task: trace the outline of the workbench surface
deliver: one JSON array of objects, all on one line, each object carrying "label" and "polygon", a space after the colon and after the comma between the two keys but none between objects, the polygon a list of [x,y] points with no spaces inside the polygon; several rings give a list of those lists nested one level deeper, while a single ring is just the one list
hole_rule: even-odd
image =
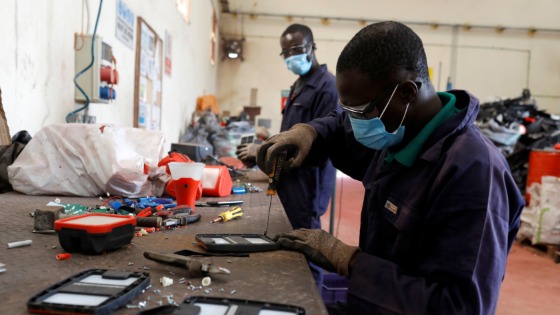
[{"label": "workbench surface", "polygon": [[[87,269],[104,269],[149,272],[151,276],[151,287],[129,304],[136,305],[140,302],[147,301],[146,310],[158,306],[158,301],[168,304],[166,297],[172,294],[174,302],[180,303],[187,296],[206,296],[255,300],[294,305],[303,307],[307,314],[327,314],[304,255],[284,250],[258,253],[251,253],[249,257],[210,257],[213,264],[231,269],[231,274],[212,275],[212,285],[201,290],[190,290],[185,283],[178,283],[183,276],[195,286],[200,286],[201,278],[189,278],[183,268],[156,263],[144,258],[143,251],[170,253],[185,249],[203,251],[193,244],[195,234],[214,233],[253,233],[260,234],[264,232],[270,197],[265,195],[266,182],[258,180],[250,182],[263,188],[263,192],[234,195],[222,198],[205,198],[201,200],[243,200],[244,217],[223,223],[208,223],[217,215],[231,207],[197,207],[196,212],[202,215],[201,220],[186,227],[172,230],[163,230],[141,237],[133,237],[132,243],[117,250],[98,255],[85,255],[74,252],[69,260],[57,260],[55,255],[66,252],[59,244],[58,236],[33,233],[34,219],[29,214],[59,197],[62,204],[78,203],[87,206],[100,205],[100,199],[62,196],[29,196],[13,192],[0,195],[0,242],[4,244],[0,250],[0,263],[5,264],[6,271],[0,274],[0,314],[27,314],[26,300],[42,290],[64,279]],[[273,196],[268,236],[292,229],[277,196]],[[32,239],[32,246],[8,249],[6,243]],[[159,283],[162,276],[174,279],[173,286],[164,287]],[[114,314],[135,314],[140,310],[122,308]],[[207,294],[204,289],[213,288]]]}]

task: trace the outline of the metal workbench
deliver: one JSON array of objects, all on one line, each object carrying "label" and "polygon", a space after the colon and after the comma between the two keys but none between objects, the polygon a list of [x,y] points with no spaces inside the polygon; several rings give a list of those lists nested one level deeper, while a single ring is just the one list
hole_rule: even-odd
[{"label": "metal workbench", "polygon": [[[202,215],[201,220],[186,227],[172,230],[164,230],[141,237],[133,237],[132,243],[117,250],[98,255],[86,255],[75,253],[67,260],[56,260],[56,254],[64,253],[57,236],[33,233],[34,220],[29,214],[59,197],[61,203],[77,203],[89,206],[100,205],[100,199],[58,196],[28,196],[13,192],[0,195],[0,263],[5,264],[6,271],[0,274],[0,314],[27,314],[26,302],[30,297],[53,284],[77,273],[92,268],[148,272],[151,276],[151,287],[129,304],[137,305],[141,301],[147,301],[146,309],[157,307],[160,300],[167,304],[166,296],[172,295],[175,302],[179,303],[187,296],[208,296],[256,300],[300,306],[306,310],[306,314],[323,314],[327,313],[304,256],[298,253],[283,250],[270,252],[253,253],[248,257],[211,257],[212,263],[231,269],[231,275],[213,275],[209,292],[189,289],[186,283],[179,283],[179,279],[185,277],[195,286],[199,286],[202,278],[188,278],[182,268],[157,263],[143,258],[143,251],[170,253],[185,249],[201,251],[193,242],[195,233],[263,233],[270,199],[264,192],[235,195],[222,198],[203,198],[203,200],[243,200],[244,217],[223,223],[209,223],[211,219],[228,208],[197,207],[196,211]],[[273,195],[268,236],[272,236],[278,233],[291,230],[291,226],[277,197]],[[8,249],[6,243],[31,239],[32,246]],[[173,286],[163,287],[159,279],[164,276],[174,279]],[[254,176],[253,184],[266,189],[264,177]],[[138,309],[121,308],[115,314],[136,314]]]}]

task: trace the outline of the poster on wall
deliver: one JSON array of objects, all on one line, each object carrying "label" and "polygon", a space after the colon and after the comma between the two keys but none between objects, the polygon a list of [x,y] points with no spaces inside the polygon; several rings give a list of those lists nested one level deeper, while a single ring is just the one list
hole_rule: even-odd
[{"label": "poster on wall", "polygon": [[123,0],[118,0],[117,2],[116,19],[115,34],[118,39],[128,47],[132,50],[134,47],[134,31],[135,15],[129,7],[125,4]]},{"label": "poster on wall", "polygon": [[161,130],[162,79],[163,42],[154,30],[139,16],[137,19],[137,28],[135,74],[134,116],[134,127],[155,130]]}]

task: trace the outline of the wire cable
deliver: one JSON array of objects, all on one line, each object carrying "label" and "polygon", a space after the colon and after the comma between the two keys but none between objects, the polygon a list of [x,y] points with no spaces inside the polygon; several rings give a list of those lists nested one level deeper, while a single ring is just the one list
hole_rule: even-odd
[{"label": "wire cable", "polygon": [[99,20],[100,14],[102,8],[103,0],[100,0],[100,2],[97,15],[93,34],[92,38],[91,49],[91,61],[89,65],[78,73],[76,75],[74,78],[74,84],[85,98],[86,100],[85,105],[80,108],[71,112],[66,117],[66,122],[68,123],[70,122],[70,118],[79,112],[89,107],[90,100],[87,94],[80,86],[77,82],[77,78],[90,69],[94,63],[95,57],[94,53],[95,41],[96,34]]}]

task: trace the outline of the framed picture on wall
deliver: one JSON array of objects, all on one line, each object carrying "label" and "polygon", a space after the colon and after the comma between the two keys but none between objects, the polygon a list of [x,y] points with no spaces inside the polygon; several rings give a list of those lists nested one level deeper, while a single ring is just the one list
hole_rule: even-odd
[{"label": "framed picture on wall", "polygon": [[134,127],[155,130],[161,130],[162,87],[162,70],[163,48],[163,41],[151,27],[141,17],[137,17],[137,24],[136,54],[135,67],[135,83],[134,106]]}]

